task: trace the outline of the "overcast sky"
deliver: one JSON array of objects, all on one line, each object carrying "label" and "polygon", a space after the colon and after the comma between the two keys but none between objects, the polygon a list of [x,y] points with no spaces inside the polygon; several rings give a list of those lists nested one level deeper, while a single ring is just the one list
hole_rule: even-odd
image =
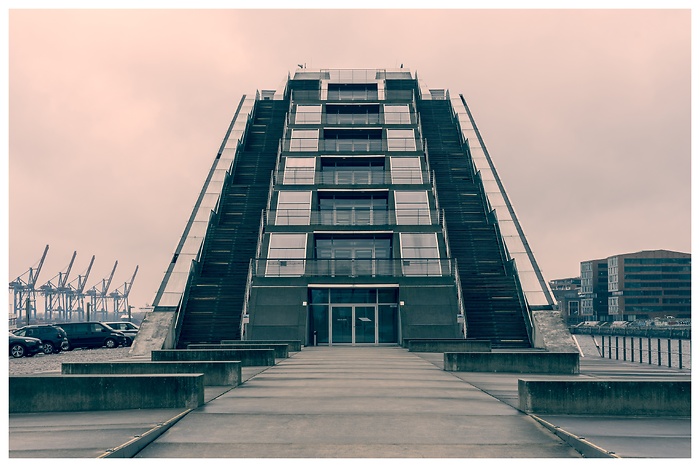
[{"label": "overcast sky", "polygon": [[465,96],[546,280],[579,275],[579,262],[642,250],[661,249],[691,252],[691,53],[690,10],[193,10],[9,10],[9,148],[8,281],[36,266],[47,243],[50,248],[37,285],[43,284],[65,269],[74,251],[78,252],[70,279],[84,273],[92,255],[97,256],[87,286],[99,284],[119,261],[111,289],[127,282],[139,266],[129,303],[138,307],[151,303],[242,94],[278,88],[299,63],[315,68],[410,68],[429,88],[444,88]]}]

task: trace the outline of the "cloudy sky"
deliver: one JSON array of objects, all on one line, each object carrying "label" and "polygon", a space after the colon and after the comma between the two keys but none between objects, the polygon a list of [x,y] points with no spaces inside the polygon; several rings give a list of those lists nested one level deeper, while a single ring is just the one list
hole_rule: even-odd
[{"label": "cloudy sky", "polygon": [[299,63],[312,68],[410,68],[430,88],[446,88],[465,97],[547,280],[578,275],[580,261],[648,249],[691,250],[691,52],[691,10],[544,10],[410,9],[334,10],[274,9],[182,10],[7,10],[9,28],[8,223],[8,281],[36,266],[47,243],[50,248],[38,282],[42,284],[66,268],[74,251],[78,252],[71,277],[84,273],[92,255],[96,257],[87,287],[101,283],[118,260],[112,288],[126,283],[139,265],[129,303],[139,307],[151,302],[242,94],[278,88]]}]

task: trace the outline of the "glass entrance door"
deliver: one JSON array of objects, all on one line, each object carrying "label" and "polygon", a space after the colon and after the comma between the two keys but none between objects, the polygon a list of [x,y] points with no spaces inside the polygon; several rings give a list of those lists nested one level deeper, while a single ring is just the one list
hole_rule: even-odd
[{"label": "glass entrance door", "polygon": [[376,328],[376,314],[377,310],[376,306],[354,306],[354,336],[355,338],[354,343],[377,343]]},{"label": "glass entrance door", "polygon": [[377,305],[343,305],[343,306],[331,306],[330,334],[332,338],[330,344],[374,344],[378,343],[377,329],[376,323],[377,319]]},{"label": "glass entrance door", "polygon": [[331,334],[332,338],[331,343],[339,344],[344,343],[353,343],[353,306],[332,306],[332,315],[330,323],[331,329]]}]

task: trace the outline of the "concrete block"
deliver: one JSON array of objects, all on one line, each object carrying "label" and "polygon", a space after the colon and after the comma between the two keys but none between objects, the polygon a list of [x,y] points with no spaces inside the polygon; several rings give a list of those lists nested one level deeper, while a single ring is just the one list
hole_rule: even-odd
[{"label": "concrete block", "polygon": [[160,375],[47,375],[9,376],[9,413],[87,411],[168,408],[195,408],[204,404],[204,378],[202,374],[164,374]]},{"label": "concrete block", "polygon": [[484,352],[446,352],[444,356],[444,370],[449,371],[483,372],[526,373],[579,374],[579,354],[566,352],[494,352],[490,353]]},{"label": "concrete block", "polygon": [[191,350],[204,349],[273,349],[275,352],[275,358],[288,358],[289,355],[288,344],[256,344],[242,343],[240,344],[190,344],[186,347]]},{"label": "concrete block", "polygon": [[523,412],[542,414],[595,415],[612,416],[672,416],[691,417],[691,380],[603,380],[585,379],[548,381],[531,379],[518,379],[519,407]]},{"label": "concrete block", "polygon": [[92,374],[118,375],[133,374],[159,374],[200,373],[204,375],[204,386],[238,386],[241,382],[241,362],[229,361],[189,361],[181,362],[161,361],[157,362],[149,361],[135,361],[133,362],[106,362],[84,363],[62,363],[61,374],[81,374],[85,375]]},{"label": "concrete block", "polygon": [[433,352],[437,353],[452,352],[491,352],[491,342],[484,340],[447,339],[409,339],[407,343],[408,350],[412,352]]},{"label": "concrete block", "polygon": [[179,350],[174,349],[170,350],[152,350],[151,355],[151,361],[239,361],[242,366],[273,366],[275,363],[275,355],[273,349],[199,349],[195,350],[185,349]]},{"label": "concrete block", "polygon": [[221,340],[220,344],[226,345],[233,344],[287,344],[289,352],[296,352],[301,351],[302,347],[302,340],[255,340]]}]

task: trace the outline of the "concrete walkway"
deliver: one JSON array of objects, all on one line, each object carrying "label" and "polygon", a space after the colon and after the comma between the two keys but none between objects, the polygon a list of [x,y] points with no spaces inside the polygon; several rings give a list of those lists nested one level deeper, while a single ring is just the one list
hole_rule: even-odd
[{"label": "concrete walkway", "polygon": [[445,372],[419,356],[397,347],[334,347],[330,348],[307,348],[189,414],[140,453],[136,457],[184,457],[263,458],[268,457],[307,458],[330,457],[338,458],[499,457],[581,457],[577,452],[528,416],[503,403],[450,373]]},{"label": "concrete walkway", "polygon": [[[442,371],[442,353],[411,353],[400,347],[311,347],[295,353],[272,367],[243,367],[243,385],[236,387],[206,387],[205,405],[193,410],[178,409],[16,414],[9,415],[9,457],[14,458],[94,458],[107,456],[153,458],[445,458],[571,458],[606,454],[642,458],[690,458],[691,444],[690,418],[547,416],[545,421],[517,411],[517,379],[534,375],[483,373],[451,373]],[[690,371],[586,357],[581,360],[581,378],[690,378]]]}]

